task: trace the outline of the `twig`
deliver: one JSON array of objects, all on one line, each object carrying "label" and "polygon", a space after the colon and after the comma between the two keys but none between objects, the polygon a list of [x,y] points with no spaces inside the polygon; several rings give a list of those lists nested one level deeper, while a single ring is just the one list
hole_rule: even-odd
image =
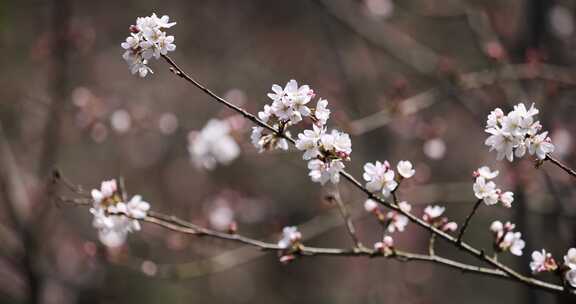
[{"label": "twig", "polygon": [[547,160],[551,162],[560,168],[573,177],[576,177],[576,171],[575,171],[566,165],[560,162],[560,161],[553,157],[549,154],[547,154],[545,159],[543,160]]},{"label": "twig", "polygon": [[350,213],[347,207],[342,200],[340,194],[338,190],[336,190],[327,197],[328,200],[337,204],[339,211],[345,223],[345,227],[353,242],[356,248],[360,249],[365,247],[363,245],[357,236],[356,229],[350,216]]},{"label": "twig", "polygon": [[436,236],[435,234],[431,234],[429,241],[428,251],[430,256],[435,256],[435,244]]},{"label": "twig", "polygon": [[473,208],[466,218],[464,223],[461,228],[457,238],[457,242],[461,242],[463,236],[472,218],[480,206],[483,200],[482,199],[478,199],[480,200],[477,200],[473,207]]},{"label": "twig", "polygon": [[[525,276],[502,264],[488,256],[482,251],[464,242],[458,240],[454,237],[429,224],[411,213],[403,210],[395,203],[391,203],[377,196],[364,187],[362,184],[351,175],[345,171],[341,171],[340,175],[361,191],[365,193],[367,197],[381,204],[406,216],[412,222],[443,239],[457,248],[466,252],[479,260],[500,270],[510,277],[519,282],[548,291],[557,292],[565,292],[564,287]],[[186,74],[176,65],[172,59],[165,55],[161,56],[171,65],[174,73],[197,87],[217,101],[238,112],[248,119],[261,126],[288,140],[293,144],[296,142],[293,139],[256,118],[255,116],[221,98],[192,78]],[[566,292],[576,294],[576,290],[570,290]]]}]

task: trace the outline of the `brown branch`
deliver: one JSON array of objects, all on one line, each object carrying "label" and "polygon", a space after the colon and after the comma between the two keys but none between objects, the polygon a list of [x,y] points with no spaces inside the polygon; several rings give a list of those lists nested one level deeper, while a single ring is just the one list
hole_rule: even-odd
[{"label": "brown branch", "polygon": [[355,227],[351,218],[350,213],[347,207],[342,200],[340,194],[338,190],[337,190],[326,198],[337,205],[341,216],[344,220],[346,229],[356,248],[362,249],[364,247],[357,235]]},{"label": "brown branch", "polygon": [[[480,250],[464,242],[459,241],[454,237],[429,224],[411,213],[403,210],[395,203],[391,203],[377,196],[364,187],[362,184],[351,175],[345,171],[341,171],[340,175],[361,191],[365,193],[367,197],[376,201],[384,206],[396,211],[406,216],[412,222],[443,239],[457,248],[466,252],[479,260],[500,270],[510,277],[519,282],[548,291],[557,292],[565,292],[564,287],[532,278],[524,276],[505,265],[486,255],[483,250]],[[184,72],[176,64],[172,59],[165,55],[162,57],[167,61],[175,75],[179,76],[192,84],[220,103],[236,111],[241,114],[246,118],[259,125],[268,129],[282,137],[288,139],[293,145],[295,141],[281,132],[261,121],[253,115],[221,98]],[[576,291],[570,289],[570,294],[576,294]],[[231,239],[236,241],[236,238]]]},{"label": "brown branch", "polygon": [[482,199],[478,199],[480,200],[477,200],[473,207],[471,211],[466,218],[464,223],[461,228],[457,238],[457,242],[461,242],[463,236],[472,218],[480,206],[483,200]]},{"label": "brown branch", "polygon": [[545,159],[543,160],[545,161],[547,160],[554,164],[560,168],[573,177],[576,177],[576,171],[572,169],[566,165],[561,162],[557,159],[553,157],[549,154],[547,154]]}]

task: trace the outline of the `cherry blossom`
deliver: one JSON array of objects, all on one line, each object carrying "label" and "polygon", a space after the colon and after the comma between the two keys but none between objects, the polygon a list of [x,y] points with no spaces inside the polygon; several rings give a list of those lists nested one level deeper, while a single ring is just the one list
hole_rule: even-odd
[{"label": "cherry blossom", "polygon": [[482,200],[487,205],[494,205],[500,202],[506,207],[510,208],[514,199],[513,197],[513,193],[508,191],[504,192],[501,189],[497,188],[494,182],[489,180],[494,178],[498,176],[499,171],[492,171],[488,166],[484,166],[474,171],[475,181],[473,185],[473,189],[474,193],[477,198]]},{"label": "cherry blossom", "polygon": [[495,221],[490,225],[490,230],[494,233],[495,237],[495,247],[499,252],[503,252],[508,251],[513,255],[522,256],[522,251],[525,246],[525,242],[521,238],[521,233],[512,231],[515,229],[515,225],[509,222],[503,224],[499,221]]},{"label": "cherry blossom", "polygon": [[528,110],[522,102],[514,106],[514,109],[505,115],[503,111],[498,108],[491,112],[488,116],[485,131],[491,135],[486,139],[485,144],[490,147],[490,151],[497,151],[497,160],[508,159],[511,163],[515,157],[523,157],[528,149],[528,154],[535,155],[541,160],[545,159],[547,154],[554,152],[554,146],[548,136],[548,132],[537,133],[543,128],[539,121],[534,121],[534,116],[540,112],[534,107],[533,103]]},{"label": "cherry blossom", "polygon": [[415,173],[415,171],[411,162],[402,160],[403,161],[399,161],[397,165],[397,170],[399,175],[404,178],[408,178],[412,177]]},{"label": "cherry blossom", "polygon": [[366,186],[367,189],[372,192],[381,192],[384,197],[388,197],[396,188],[398,184],[394,178],[395,174],[393,170],[391,170],[388,162],[381,163],[379,160],[374,163],[366,163],[364,166],[364,171],[363,178],[367,181]]},{"label": "cherry blossom", "polygon": [[282,235],[281,239],[279,240],[277,244],[279,248],[284,249],[288,249],[293,246],[299,243],[302,237],[301,233],[298,230],[296,226],[289,226],[283,228]]},{"label": "cherry blossom", "polygon": [[138,17],[135,25],[130,26],[130,34],[121,45],[125,51],[122,57],[127,63],[132,74],[138,73],[140,77],[144,77],[153,72],[148,65],[148,60],[154,58],[159,59],[161,55],[166,55],[170,52],[176,50],[175,40],[174,36],[167,35],[162,29],[169,28],[175,25],[175,22],[169,22],[169,16],[165,15],[160,18],[154,13],[150,16],[144,17]]},{"label": "cherry blossom", "polygon": [[536,273],[549,271],[553,271],[557,269],[557,265],[551,254],[545,251],[547,250],[543,249],[540,251],[534,251],[531,256],[532,260],[529,265],[533,273]]},{"label": "cherry blossom", "polygon": [[128,202],[124,202],[116,180],[109,180],[101,183],[100,189],[95,189],[90,192],[93,200],[93,206],[89,212],[94,216],[93,225],[98,231],[100,241],[107,246],[112,247],[117,247],[124,244],[128,233],[140,230],[141,228],[138,219],[145,219],[150,206],[147,202],[143,201],[141,196],[137,195],[133,196]]},{"label": "cherry blossom", "polygon": [[219,164],[225,165],[229,164],[240,155],[240,148],[232,136],[230,135],[231,129],[229,125],[226,121],[215,119],[211,119],[199,133],[190,133],[188,150],[190,154],[192,161],[197,167],[210,170],[215,168]]}]

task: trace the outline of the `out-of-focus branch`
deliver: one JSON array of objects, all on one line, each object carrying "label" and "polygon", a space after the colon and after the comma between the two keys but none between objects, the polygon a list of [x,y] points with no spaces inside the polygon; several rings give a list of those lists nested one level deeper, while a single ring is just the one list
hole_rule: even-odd
[{"label": "out-of-focus branch", "polygon": [[355,135],[360,135],[387,125],[397,116],[394,115],[406,116],[414,114],[431,106],[436,102],[436,98],[438,94],[435,89],[430,89],[401,101],[396,109],[392,110],[387,108],[367,116],[351,122],[350,125],[351,132]]}]

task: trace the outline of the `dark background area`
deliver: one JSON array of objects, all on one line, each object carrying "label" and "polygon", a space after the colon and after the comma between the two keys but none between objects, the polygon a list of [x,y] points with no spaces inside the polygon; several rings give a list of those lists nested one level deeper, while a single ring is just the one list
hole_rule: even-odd
[{"label": "dark background area", "polygon": [[[241,233],[275,242],[283,226],[299,225],[306,244],[333,247],[351,246],[337,210],[323,200],[324,189],[309,180],[306,166],[297,150],[260,154],[249,144],[250,125],[174,75],[163,61],[152,61],[154,74],[144,79],[129,74],[120,46],[137,16],[168,15],[179,24],[167,31],[176,37],[177,50],[170,55],[180,66],[222,96],[254,113],[262,108],[273,83],[283,85],[292,78],[311,86],[318,95],[328,99],[332,114],[329,125],[352,134],[353,154],[347,170],[359,178],[366,161],[410,159],[418,174],[398,194],[413,205],[418,215],[426,204],[445,204],[449,218],[461,222],[474,204],[471,172],[484,164],[499,169],[498,185],[515,192],[514,208],[481,208],[466,235],[475,246],[491,250],[489,226],[494,219],[516,222],[527,243],[523,257],[501,256],[502,261],[527,274],[530,252],[547,247],[559,260],[576,241],[573,181],[550,163],[537,170],[529,157],[509,163],[497,162],[484,143],[485,116],[496,106],[508,110],[517,102],[536,103],[544,129],[550,130],[558,158],[576,165],[573,143],[576,75],[573,68],[575,62],[574,1],[515,0],[503,1],[422,0],[162,1],[0,1],[0,303],[396,303],[567,303],[571,301],[511,282],[461,273],[435,265],[362,258],[307,257],[283,266],[276,255],[215,240],[188,237],[147,225],[120,249],[107,249],[98,242],[88,209],[58,204],[54,195],[72,195],[50,184],[51,169],[58,168],[67,179],[88,189],[97,188],[102,180],[124,176],[129,193],[140,194],[157,210],[207,226],[218,205],[232,209]],[[199,130],[213,117],[236,122],[233,133],[241,148],[241,156],[231,164],[208,171],[194,167],[187,149],[187,134]],[[343,198],[353,211],[362,242],[370,246],[381,236],[377,221],[362,210],[363,194],[345,183],[339,184]],[[398,248],[419,252],[426,251],[428,234],[413,225],[395,237]],[[470,258],[439,241],[438,253],[475,264]],[[129,128],[118,128],[113,116],[125,123],[129,116]],[[542,279],[560,283],[556,277],[543,275]]]}]

